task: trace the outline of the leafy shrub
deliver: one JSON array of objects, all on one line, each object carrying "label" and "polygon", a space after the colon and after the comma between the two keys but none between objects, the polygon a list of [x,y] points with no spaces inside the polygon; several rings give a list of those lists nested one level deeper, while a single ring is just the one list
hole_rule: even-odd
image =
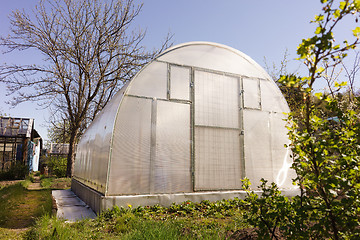
[{"label": "leafy shrub", "polygon": [[247,215],[248,222],[257,228],[258,234],[266,239],[279,239],[280,237],[288,239],[360,239],[360,128],[359,118],[360,98],[354,94],[351,104],[344,104],[334,92],[340,92],[347,82],[328,81],[331,93],[314,93],[313,84],[329,72],[334,71],[334,67],[342,63],[349,49],[354,49],[360,42],[360,27],[353,29],[355,40],[350,44],[347,40],[337,46],[333,34],[333,30],[340,20],[348,15],[356,15],[356,22],[360,12],[360,1],[344,1],[320,0],[325,5],[321,14],[317,15],[313,21],[317,26],[314,36],[302,41],[298,48],[299,59],[305,63],[308,68],[308,75],[304,77],[283,76],[280,80],[290,86],[303,86],[298,89],[303,93],[303,104],[300,108],[298,113],[290,113],[288,117],[289,138],[292,142],[289,146],[292,151],[293,163],[292,167],[296,172],[297,176],[294,180],[301,190],[300,196],[295,197],[290,200],[281,195],[275,184],[267,186],[265,180],[260,186],[263,193],[259,198],[255,193],[250,191],[246,180],[244,186],[248,193],[247,202],[250,211]]},{"label": "leafy shrub", "polygon": [[0,180],[18,180],[25,179],[29,172],[28,166],[25,165],[21,163],[18,162],[13,165],[6,171],[2,172],[0,172]]},{"label": "leafy shrub", "polygon": [[55,175],[60,178],[62,177],[66,177],[67,159],[64,157],[55,157],[51,156],[53,157],[48,157],[45,161],[47,164],[49,168],[49,171],[50,173]]}]

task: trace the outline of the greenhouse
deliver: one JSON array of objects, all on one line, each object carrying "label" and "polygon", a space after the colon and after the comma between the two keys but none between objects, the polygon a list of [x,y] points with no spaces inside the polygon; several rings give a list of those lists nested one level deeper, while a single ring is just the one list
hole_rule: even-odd
[{"label": "greenhouse", "polygon": [[140,72],[118,92],[91,124],[78,143],[72,186],[72,190],[94,210],[98,212],[116,205],[123,206],[151,205],[156,204],[169,205],[173,202],[211,200],[217,200],[243,196],[241,179],[247,176],[255,187],[259,185],[261,178],[276,182],[284,192],[294,192],[292,182],[294,174],[290,169],[291,163],[289,150],[283,146],[289,143],[284,118],[289,109],[284,97],[270,76],[251,58],[239,51],[224,45],[206,42],[191,42],[169,48],[144,67]]}]

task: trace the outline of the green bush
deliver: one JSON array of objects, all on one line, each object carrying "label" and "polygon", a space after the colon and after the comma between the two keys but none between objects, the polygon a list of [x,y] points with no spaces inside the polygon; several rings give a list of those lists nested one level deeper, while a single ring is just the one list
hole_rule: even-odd
[{"label": "green bush", "polygon": [[64,157],[55,157],[51,156],[53,157],[48,157],[48,159],[46,159],[47,164],[49,168],[49,172],[54,175],[55,175],[60,178],[62,177],[66,177],[67,159]]},{"label": "green bush", "polygon": [[20,180],[25,179],[29,172],[28,166],[25,165],[21,163],[18,162],[13,165],[6,171],[2,172],[0,172],[0,180]]},{"label": "green bush", "polygon": [[353,33],[356,38],[352,43],[345,41],[337,46],[332,32],[339,20],[349,15],[360,15],[360,1],[340,1],[340,5],[335,1],[320,0],[325,5],[321,14],[315,17],[313,23],[318,24],[313,38],[303,39],[297,50],[299,57],[308,67],[308,75],[303,77],[284,76],[279,80],[289,86],[303,86],[298,89],[303,93],[304,99],[298,113],[291,112],[288,116],[288,133],[291,143],[288,147],[292,150],[293,163],[292,167],[298,176],[293,180],[300,188],[300,195],[295,197],[290,200],[282,195],[275,184],[267,185],[264,179],[260,187],[263,192],[260,196],[249,190],[249,181],[244,180],[244,187],[248,194],[248,210],[245,214],[249,224],[256,228],[259,236],[264,239],[360,239],[360,126],[359,118],[360,98],[357,94],[353,93],[353,98],[344,103],[339,94],[347,82],[337,82],[335,78],[328,82],[331,93],[314,93],[314,84],[328,72],[335,71],[334,67],[342,63],[349,49],[353,49],[360,44],[360,27],[354,28]]}]

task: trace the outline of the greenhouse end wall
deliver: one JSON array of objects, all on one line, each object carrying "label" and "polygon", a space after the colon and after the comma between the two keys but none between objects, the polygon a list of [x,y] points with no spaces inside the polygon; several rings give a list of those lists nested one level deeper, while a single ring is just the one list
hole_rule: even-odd
[{"label": "greenhouse end wall", "polygon": [[284,98],[275,83],[261,67],[245,54],[224,45],[204,42],[193,42],[172,47],[157,57],[140,71],[109,103],[94,121],[79,142],[72,189],[76,194],[85,199],[99,211],[113,204],[138,204],[167,203],[172,200],[177,202],[183,199],[200,199],[200,196],[222,199],[221,195],[242,197],[241,186],[241,178],[248,177],[255,187],[259,184],[261,178],[276,182],[283,190],[291,192],[295,187],[291,184],[294,173],[290,168],[291,163],[290,154],[284,145],[289,143],[284,118],[289,109]]}]

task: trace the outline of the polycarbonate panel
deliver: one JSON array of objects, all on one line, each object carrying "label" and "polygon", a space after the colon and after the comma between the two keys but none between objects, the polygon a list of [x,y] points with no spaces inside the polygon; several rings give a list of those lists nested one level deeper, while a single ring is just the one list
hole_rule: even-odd
[{"label": "polycarbonate panel", "polygon": [[239,51],[224,45],[204,42],[195,42],[176,46],[170,49],[160,56],[158,59],[164,61],[177,64],[215,70],[223,72],[238,74],[256,78],[269,78],[268,74],[253,60],[250,57]]},{"label": "polycarbonate panel", "polygon": [[190,138],[190,104],[186,104],[162,101],[157,101],[156,142],[156,156],[153,165],[154,167],[152,176],[154,176],[153,183],[153,189],[154,193],[167,193],[188,192],[192,192],[191,171],[191,156],[190,149],[191,145]]},{"label": "polycarbonate panel", "polygon": [[241,167],[240,150],[239,131],[237,130],[202,127],[195,127],[195,190],[220,190],[241,189]]},{"label": "polycarbonate panel", "polygon": [[107,178],[107,174],[110,150],[110,146],[116,113],[127,85],[125,85],[112,99],[90,125],[82,137],[77,147],[77,151],[74,170],[74,176],[77,180],[90,187],[104,194]]},{"label": "polycarbonate panel", "polygon": [[296,175],[293,169],[290,168],[292,164],[292,160],[290,156],[291,151],[283,145],[289,145],[290,141],[288,138],[287,133],[288,131],[285,126],[287,122],[283,120],[287,117],[281,113],[270,113],[270,121],[272,150],[273,170],[274,181],[278,184],[279,187],[284,188],[294,188],[294,186],[290,180],[291,179],[295,178]]},{"label": "polycarbonate panel", "polygon": [[233,77],[201,71],[195,71],[195,125],[210,126],[233,128],[238,128],[239,124],[238,87],[238,79]]},{"label": "polycarbonate panel", "polygon": [[257,187],[260,183],[261,177],[270,181],[274,181],[273,176],[272,148],[270,125],[270,115],[268,112],[264,112],[256,110],[248,110],[244,109],[244,147],[246,175],[250,180],[253,185],[253,187]]},{"label": "polycarbonate panel", "polygon": [[278,113],[289,112],[289,109],[285,100],[281,92],[276,85],[272,80],[260,80],[261,94],[261,106],[263,111],[278,112]]},{"label": "polycarbonate panel", "polygon": [[132,95],[150,97],[154,97],[163,99],[167,99],[167,65],[168,64],[154,61],[141,70],[137,76],[131,81],[131,85],[129,87],[129,91],[126,93]]},{"label": "polycarbonate panel", "polygon": [[151,123],[151,108],[152,100],[148,99],[125,96],[121,104],[115,125],[110,165],[110,172],[107,195],[136,194],[140,194],[149,193],[150,167],[150,145]]},{"label": "polycarbonate panel", "polygon": [[245,108],[260,109],[261,105],[260,104],[260,97],[259,80],[255,79],[252,79],[244,78],[243,81],[244,105]]},{"label": "polycarbonate panel", "polygon": [[171,66],[170,71],[170,98],[173,99],[190,100],[190,68],[181,67],[175,66]]}]

